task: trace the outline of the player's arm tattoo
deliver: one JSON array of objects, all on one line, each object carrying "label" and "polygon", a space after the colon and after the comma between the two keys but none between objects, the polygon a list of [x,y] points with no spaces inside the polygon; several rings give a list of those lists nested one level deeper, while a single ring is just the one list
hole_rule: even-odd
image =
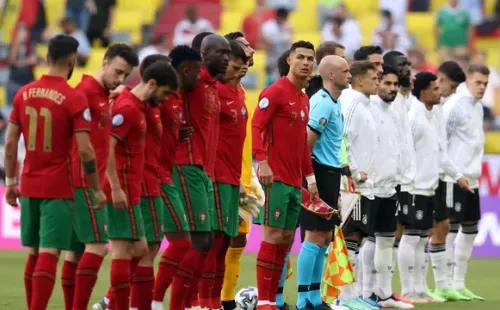
[{"label": "player's arm tattoo", "polygon": [[84,169],[88,176],[89,175],[95,173],[97,170],[96,160],[94,159],[92,160],[82,162],[82,164]]}]

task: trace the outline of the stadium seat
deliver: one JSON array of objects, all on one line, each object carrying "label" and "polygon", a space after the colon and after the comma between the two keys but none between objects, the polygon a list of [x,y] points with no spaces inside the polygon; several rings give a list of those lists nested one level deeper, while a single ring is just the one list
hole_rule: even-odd
[{"label": "stadium seat", "polygon": [[435,46],[434,28],[435,20],[435,15],[431,13],[408,13],[406,18],[407,28],[408,33],[416,37],[417,42],[429,50],[434,50]]},{"label": "stadium seat", "polygon": [[240,30],[241,30],[242,23],[245,16],[245,14],[241,12],[227,11],[223,10],[221,16],[221,22],[220,27],[218,31],[222,35],[233,31]]},{"label": "stadium seat", "polygon": [[105,48],[93,48],[89,57],[88,61],[86,65],[86,69],[93,74],[99,69],[102,63],[106,50]]},{"label": "stadium seat", "polygon": [[311,42],[316,48],[321,42],[321,33],[317,31],[313,31],[309,32],[299,32],[301,33],[296,32],[294,33],[293,40],[295,42],[301,40],[303,40]]},{"label": "stadium seat", "polygon": [[241,0],[222,0],[221,2],[223,10],[224,11],[233,12],[237,12],[245,15],[251,12],[255,9],[255,1]]},{"label": "stadium seat", "polygon": [[379,5],[378,1],[370,0],[350,0],[344,2],[349,13],[354,15],[358,18],[362,17],[366,14],[371,14],[380,12],[379,11]]},{"label": "stadium seat", "polygon": [[309,32],[318,31],[318,20],[316,16],[317,12],[316,7],[307,7],[309,8],[304,8],[295,12],[291,13],[289,20],[295,32]]},{"label": "stadium seat", "polygon": [[448,0],[431,0],[431,5],[430,7],[432,12],[436,12],[444,6],[450,1]]},{"label": "stadium seat", "polygon": [[6,90],[4,86],[0,86],[0,107],[4,106],[6,103]]},{"label": "stadium seat", "polygon": [[363,37],[363,44],[366,45],[370,45],[372,42],[372,35],[374,30],[380,23],[380,15],[377,13],[369,13],[358,17],[358,21]]},{"label": "stadium seat", "polygon": [[47,19],[47,23],[50,27],[51,26],[58,24],[60,21],[65,15],[65,1],[57,0],[46,0],[45,3],[45,10]]},{"label": "stadium seat", "polygon": [[136,44],[140,43],[141,37],[141,28],[144,23],[142,11],[132,10],[117,10],[112,26],[113,32],[120,34],[121,33],[128,33],[131,35],[131,39],[132,43]]}]

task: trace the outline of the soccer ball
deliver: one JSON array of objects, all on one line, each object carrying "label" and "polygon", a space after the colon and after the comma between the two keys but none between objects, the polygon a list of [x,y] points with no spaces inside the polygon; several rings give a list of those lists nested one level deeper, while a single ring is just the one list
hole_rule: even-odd
[{"label": "soccer ball", "polygon": [[245,310],[253,310],[256,308],[258,300],[258,291],[256,287],[245,287],[240,290],[237,293],[235,297],[236,304],[238,308],[238,309]]}]

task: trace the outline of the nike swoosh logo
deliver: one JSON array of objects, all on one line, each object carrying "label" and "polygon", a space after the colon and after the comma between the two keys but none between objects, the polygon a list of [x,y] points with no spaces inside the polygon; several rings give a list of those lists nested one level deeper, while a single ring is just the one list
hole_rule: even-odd
[{"label": "nike swoosh logo", "polygon": [[156,118],[159,118],[161,116],[159,115],[155,115]]},{"label": "nike swoosh logo", "polygon": [[228,101],[227,104],[228,106],[232,104],[233,103],[235,102],[233,101]]},{"label": "nike swoosh logo", "polygon": [[99,106],[103,107],[106,103],[100,103]]},{"label": "nike swoosh logo", "polygon": [[295,102],[289,102],[290,107],[291,106],[295,105]]}]

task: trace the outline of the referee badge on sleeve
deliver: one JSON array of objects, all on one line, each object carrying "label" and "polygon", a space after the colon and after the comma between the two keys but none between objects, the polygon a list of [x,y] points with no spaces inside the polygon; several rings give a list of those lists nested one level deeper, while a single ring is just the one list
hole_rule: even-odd
[{"label": "referee badge on sleeve", "polygon": [[261,99],[258,104],[259,108],[263,110],[264,109],[266,109],[269,105],[269,100],[265,97]]},{"label": "referee badge on sleeve", "polygon": [[326,127],[328,123],[328,119],[324,117],[321,117],[319,120],[319,126],[322,128],[326,128]]}]

